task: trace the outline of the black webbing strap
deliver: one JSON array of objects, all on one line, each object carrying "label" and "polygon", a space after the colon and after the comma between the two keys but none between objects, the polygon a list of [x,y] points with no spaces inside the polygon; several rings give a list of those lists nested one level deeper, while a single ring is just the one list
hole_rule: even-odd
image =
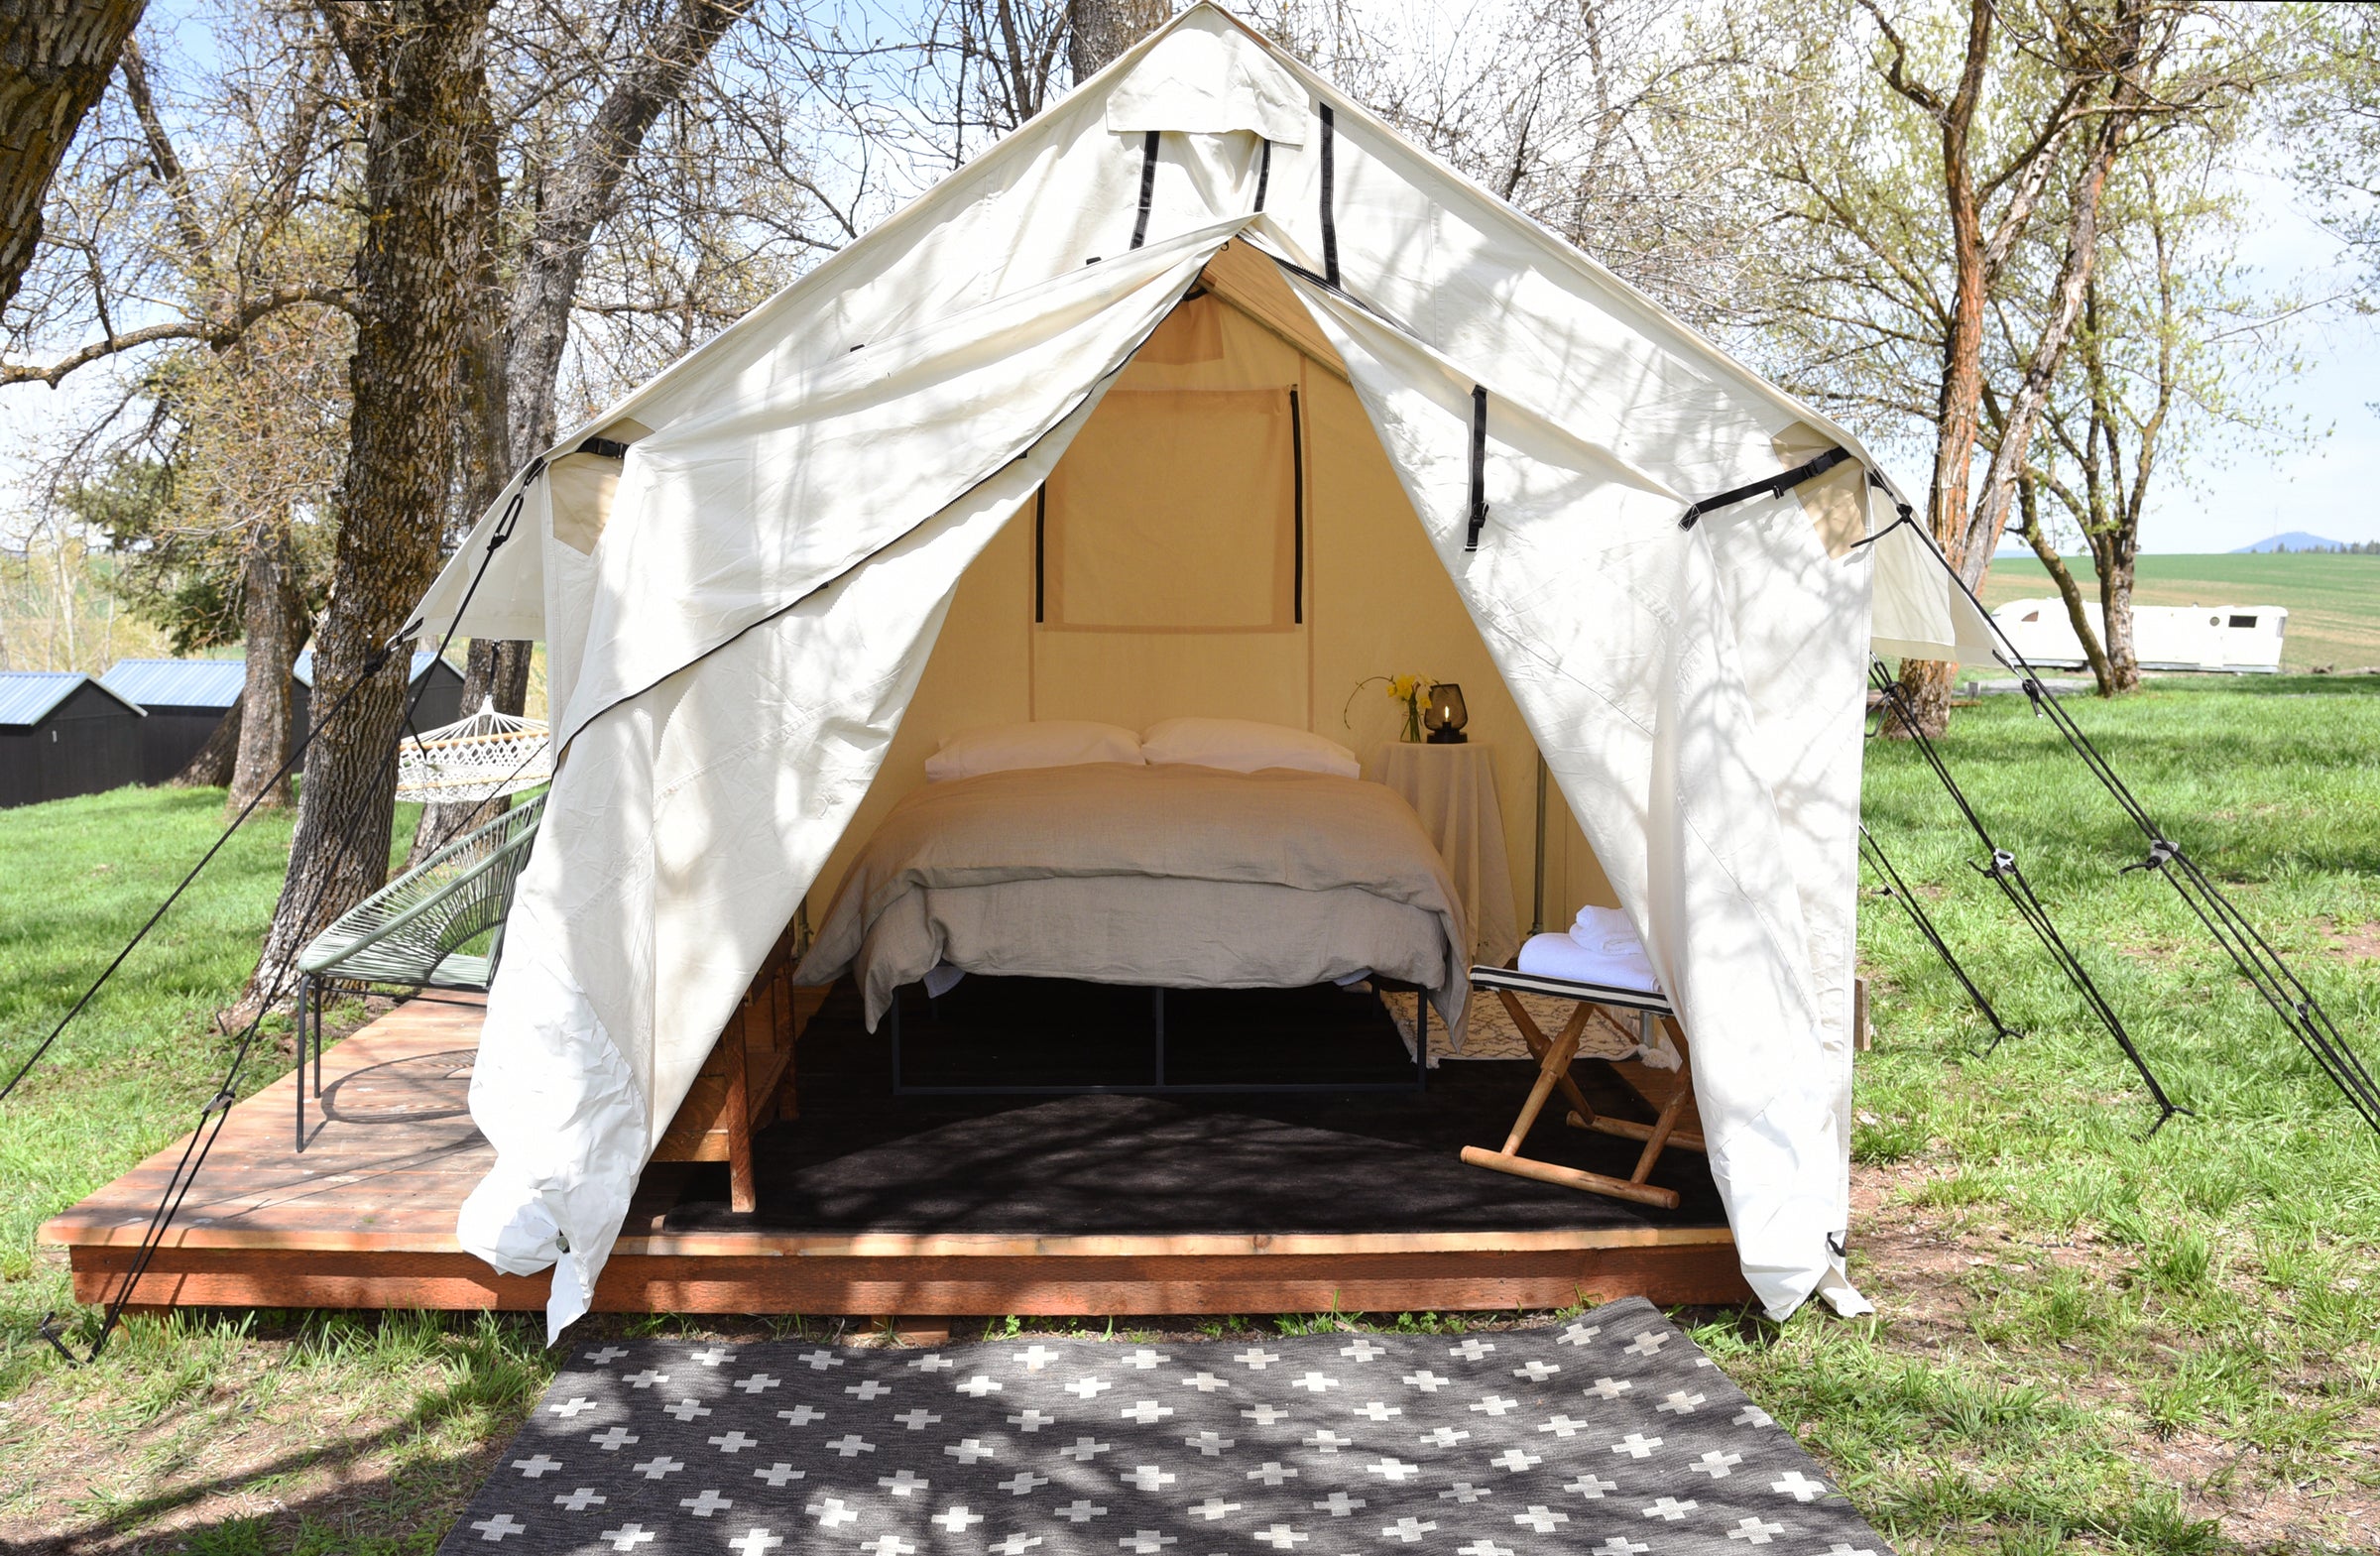
[{"label": "black webbing strap", "polygon": [[1990,1052],[2004,1038],[2024,1034],[2004,1021],[1960,963],[1914,892],[1910,889],[1864,823],[1859,824],[1861,853],[1882,883],[1883,894],[1897,898],[1907,910],[1921,934],[1963,988],[1977,1011],[1993,1027],[1994,1035],[1983,1051]]},{"label": "black webbing strap", "polygon": [[1340,269],[1335,218],[1335,115],[1331,105],[1324,103],[1319,105],[1320,131],[1320,209],[1325,279],[1333,288],[1340,285]]},{"label": "black webbing strap", "polygon": [[1691,530],[1702,515],[1761,496],[1777,497],[1852,458],[1846,449],[1838,445],[1774,477],[1744,485],[1696,502],[1686,509],[1680,520],[1680,529]]},{"label": "black webbing strap", "polygon": [[2017,673],[2037,716],[2047,717],[2082,763],[2149,842],[2147,856],[2121,873],[2145,869],[2164,877],[2245,978],[2370,1127],[2380,1134],[2380,1085],[2329,1015],[2275,949],[2181,846],[2168,836],[1981,604],[1905,503],[1899,503],[1899,514],[1925,541],[1927,550],[1969,600],[2001,646],[2001,662]]},{"label": "black webbing strap", "polygon": [[1046,492],[1046,481],[1036,489],[1034,523],[1034,621],[1037,625],[1045,622]]},{"label": "black webbing strap", "polygon": [[2141,1077],[2161,1112],[2149,1132],[2152,1137],[2174,1114],[2192,1112],[2174,1103],[2156,1078],[2115,1012],[2058,930],[2047,909],[2022,874],[2014,855],[1997,844],[1951,774],[1938,749],[1922,729],[1905,693],[1880,661],[1871,661],[1871,680],[1884,697],[1889,716],[1899,722],[1986,851],[1988,862],[1972,866],[1997,886]]},{"label": "black webbing strap", "polygon": [[1292,444],[1293,510],[1293,625],[1303,625],[1303,589],[1305,554],[1305,487],[1301,408],[1298,389],[1291,387],[1288,392]]},{"label": "black webbing strap", "polygon": [[1268,187],[1272,146],[1268,139],[1260,142],[1259,176],[1254,200],[1253,210],[1264,211]]},{"label": "black webbing strap", "polygon": [[1136,218],[1130,245],[1134,251],[1144,245],[1152,207],[1154,182],[1158,158],[1160,131],[1150,130],[1144,134]]},{"label": "black webbing strap", "polygon": [[[612,459],[624,459],[630,446],[627,442],[590,435],[578,445],[574,452]],[[856,351],[862,347],[854,346],[852,350]]]},{"label": "black webbing strap", "polygon": [[1485,468],[1488,393],[1483,386],[1475,385],[1472,394],[1472,420],[1470,446],[1469,520],[1465,549],[1475,552],[1488,514],[1485,490]]}]

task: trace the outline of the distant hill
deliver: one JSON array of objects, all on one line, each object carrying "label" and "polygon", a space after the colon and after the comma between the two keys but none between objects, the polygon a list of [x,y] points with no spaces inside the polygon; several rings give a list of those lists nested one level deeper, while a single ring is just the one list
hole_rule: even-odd
[{"label": "distant hill", "polygon": [[2344,549],[2343,543],[2308,533],[2294,531],[2271,537],[2248,545],[2234,548],[2231,554],[2278,552],[2310,552],[2336,551]]}]

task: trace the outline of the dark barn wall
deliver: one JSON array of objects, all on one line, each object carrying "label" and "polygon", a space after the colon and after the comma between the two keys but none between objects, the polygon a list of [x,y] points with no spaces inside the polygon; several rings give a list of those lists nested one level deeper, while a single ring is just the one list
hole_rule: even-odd
[{"label": "dark barn wall", "polygon": [[146,784],[165,783],[178,775],[229,713],[227,709],[197,706],[146,705],[148,717],[141,721],[140,781]]},{"label": "dark barn wall", "polygon": [[[463,676],[443,659],[434,661],[423,677],[409,686],[409,697],[418,690],[420,699],[413,718],[413,728],[422,733],[460,720]],[[302,683],[292,680],[292,742],[303,741],[310,727],[311,690]]]},{"label": "dark barn wall", "polygon": [[28,732],[8,731],[0,740],[8,755],[0,760],[0,805],[17,805],[103,791],[141,781],[141,717],[94,683],[85,682]]}]

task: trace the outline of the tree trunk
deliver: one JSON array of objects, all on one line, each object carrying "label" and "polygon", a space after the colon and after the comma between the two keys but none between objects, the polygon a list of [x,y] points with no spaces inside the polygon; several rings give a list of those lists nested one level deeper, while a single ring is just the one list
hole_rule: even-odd
[{"label": "tree trunk", "polygon": [[2142,679],[2134,628],[2133,595],[2137,551],[2129,536],[2113,535],[2093,546],[2105,630],[2106,656],[2109,662],[2107,685],[2110,696],[2138,689]]},{"label": "tree trunk", "polygon": [[[1923,104],[1938,117],[1945,199],[1949,217],[1955,295],[1946,336],[1937,412],[1937,446],[1928,496],[1927,526],[1951,566],[1964,573],[1970,469],[1980,427],[1983,334],[1989,288],[1980,198],[1970,162],[1971,128],[1982,97],[1996,11],[1989,0],[1969,0],[1964,53],[1959,86],[1948,100]],[[1897,717],[1886,721],[1883,732],[1890,738],[1942,735],[1949,723],[1953,666],[1946,661],[1903,660],[1899,683],[1916,725],[1905,728]]]},{"label": "tree trunk", "polygon": [[[466,533],[501,493],[512,467],[509,427],[509,391],[498,266],[500,242],[495,218],[501,208],[502,175],[494,134],[475,150],[473,166],[490,223],[481,236],[471,299],[479,314],[462,362],[461,396],[467,413],[457,448],[458,473],[449,527]],[[503,712],[519,715],[525,700],[530,645],[473,639],[468,646],[461,708],[466,717],[491,701]],[[506,809],[507,799],[429,804],[423,809],[404,868],[411,870],[453,839]],[[517,659],[518,675],[506,673]]]},{"label": "tree trunk", "polygon": [[251,529],[243,560],[243,627],[246,666],[240,709],[241,734],[226,804],[233,815],[263,794],[262,807],[279,808],[292,802],[292,783],[286,773],[276,777],[289,755],[292,718],[291,674],[301,635],[297,618],[300,608],[293,565],[289,518],[283,514],[260,519]]},{"label": "tree trunk", "polygon": [[226,712],[206,741],[178,774],[169,780],[169,787],[224,787],[231,781],[241,735],[242,705],[235,702]]},{"label": "tree trunk", "polygon": [[2108,658],[2091,627],[2080,587],[2040,521],[2034,483],[2028,479],[2020,482],[2021,534],[2049,573],[2061,596],[2101,696],[2112,696],[2115,686]]},{"label": "tree trunk", "polygon": [[505,367],[511,446],[506,474],[547,450],[555,434],[554,386],[566,342],[570,315],[594,231],[614,210],[621,181],[655,119],[681,93],[716,42],[749,8],[753,0],[681,0],[645,53],[613,88],[552,178],[520,260],[509,311]]},{"label": "tree trunk", "polygon": [[385,882],[392,834],[395,744],[408,711],[407,646],[399,646],[366,674],[436,573],[454,455],[464,355],[478,311],[471,292],[489,219],[474,151],[490,132],[485,53],[489,0],[396,0],[387,11],[348,12],[332,25],[364,90],[368,118],[363,185],[367,236],[357,258],[358,328],[350,369],[352,407],[330,605],[319,638],[311,715],[315,723],[288,876],[248,997],[250,1006],[269,1001],[287,989],[298,951],[314,934]]},{"label": "tree trunk", "polygon": [[1148,34],[1165,24],[1173,13],[1169,0],[1068,0],[1069,62],[1074,80],[1079,83],[1089,78]]},{"label": "tree trunk", "polygon": [[0,307],[12,300],[42,237],[45,195],[84,117],[102,95],[125,43],[142,15],[145,0],[0,0]]},{"label": "tree trunk", "polygon": [[[555,388],[573,306],[593,234],[616,207],[620,183],[660,112],[679,97],[719,38],[748,11],[753,0],[681,0],[654,40],[616,84],[553,173],[519,260],[509,302],[497,302],[496,234],[490,231],[479,295],[490,310],[469,360],[467,393],[473,410],[460,505],[465,525],[479,518],[516,470],[548,450],[556,434]],[[466,714],[492,701],[497,710],[518,717],[525,709],[532,644],[474,640],[469,647],[463,698]],[[424,811],[407,866],[503,810],[507,801],[436,805]],[[476,166],[493,202],[501,188],[492,137]]]}]

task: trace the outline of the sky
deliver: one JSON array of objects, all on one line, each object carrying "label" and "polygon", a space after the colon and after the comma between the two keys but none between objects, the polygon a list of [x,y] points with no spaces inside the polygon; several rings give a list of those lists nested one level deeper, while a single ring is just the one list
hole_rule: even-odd
[{"label": "sky", "polygon": [[[2307,367],[2273,396],[2277,405],[2311,420],[2321,435],[2309,447],[2202,462],[2189,482],[2171,485],[2143,525],[2146,550],[2188,552],[2227,550],[2282,532],[2303,531],[2340,541],[2380,540],[2380,319],[2342,304],[2320,308],[2291,321]],[[2285,180],[2255,173],[2246,179],[2256,215],[2240,257],[2261,272],[2269,285],[2292,286],[2308,298],[2322,298],[2354,287],[2338,241],[2304,213]]]}]

